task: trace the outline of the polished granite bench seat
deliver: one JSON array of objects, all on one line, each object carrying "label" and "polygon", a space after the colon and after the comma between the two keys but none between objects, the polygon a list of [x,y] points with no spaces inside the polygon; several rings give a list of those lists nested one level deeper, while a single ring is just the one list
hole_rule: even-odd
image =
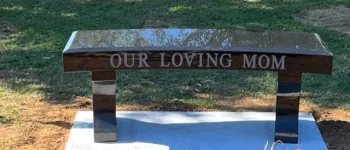
[{"label": "polished granite bench seat", "polygon": [[236,70],[273,71],[278,73],[278,86],[276,99],[275,141],[280,140],[286,143],[298,143],[298,120],[300,93],[301,89],[302,73],[311,73],[332,74],[333,55],[326,47],[319,36],[314,33],[290,32],[256,32],[222,29],[121,29],[119,30],[101,30],[79,31],[73,32],[63,52],[63,66],[65,72],[77,72],[86,71],[92,73],[92,85],[93,101],[95,142],[108,142],[117,141],[116,118],[115,114],[116,108],[116,89],[115,85],[116,71],[121,70],[171,69],[213,69]]}]

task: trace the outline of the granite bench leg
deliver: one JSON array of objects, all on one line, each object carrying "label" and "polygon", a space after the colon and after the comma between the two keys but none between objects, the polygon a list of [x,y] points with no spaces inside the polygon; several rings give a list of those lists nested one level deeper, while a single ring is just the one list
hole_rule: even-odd
[{"label": "granite bench leg", "polygon": [[117,140],[116,112],[116,80],[115,82],[116,75],[116,71],[102,71],[100,72],[92,72],[92,82],[93,104],[93,111],[94,133],[94,142],[116,142]]},{"label": "granite bench leg", "polygon": [[275,133],[275,141],[281,140],[284,143],[298,143],[298,126],[299,108],[299,104],[301,87],[302,73],[280,72],[278,74],[278,85],[276,105],[276,110]]}]

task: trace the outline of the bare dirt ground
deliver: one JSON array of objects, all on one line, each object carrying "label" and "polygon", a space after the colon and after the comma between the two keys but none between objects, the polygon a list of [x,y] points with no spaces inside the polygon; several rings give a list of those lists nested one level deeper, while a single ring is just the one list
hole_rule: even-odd
[{"label": "bare dirt ground", "polygon": [[324,9],[318,9],[306,11],[296,15],[296,19],[306,24],[310,24],[314,26],[325,27],[339,32],[344,34],[348,36],[350,36],[350,8],[348,8],[344,6],[337,6],[332,8]]}]

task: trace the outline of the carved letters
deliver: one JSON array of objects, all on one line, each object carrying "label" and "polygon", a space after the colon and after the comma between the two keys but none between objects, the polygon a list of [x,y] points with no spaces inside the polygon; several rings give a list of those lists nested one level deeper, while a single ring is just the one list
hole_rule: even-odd
[{"label": "carved letters", "polygon": [[[269,68],[272,69],[279,69],[284,70],[285,68],[285,60],[286,56],[284,54],[278,61],[278,59],[275,55],[271,55],[271,58],[269,56],[265,55],[260,55],[257,59],[257,55],[255,54],[250,58],[245,54],[243,54],[243,64],[242,68],[258,68],[256,67],[263,69]],[[272,60],[270,59],[272,58]]]},{"label": "carved letters", "polygon": [[[231,68],[233,60],[232,54],[228,53],[174,53],[170,54],[164,53],[159,53],[155,55],[152,54],[152,58],[156,57],[161,59],[156,59],[158,62],[160,68],[176,68],[185,67],[208,68],[218,67],[223,68]],[[286,69],[285,64],[286,56],[284,55],[278,57],[275,55],[269,55],[261,54],[263,55],[253,54],[242,54],[241,56],[243,61],[242,64],[242,68],[255,69],[269,69],[282,70]],[[141,69],[150,67],[149,62],[149,57],[147,53],[117,53],[110,56],[110,63],[113,68],[119,68],[120,66],[124,66],[127,68],[136,67]]]}]

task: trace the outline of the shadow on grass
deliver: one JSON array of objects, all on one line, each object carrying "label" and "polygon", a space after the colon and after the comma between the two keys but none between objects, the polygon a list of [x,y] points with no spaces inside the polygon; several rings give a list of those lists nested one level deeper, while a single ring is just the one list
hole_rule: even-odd
[{"label": "shadow on grass", "polygon": [[[169,0],[119,1],[110,0],[105,2],[78,0],[74,1],[66,0],[62,1],[56,0],[49,1],[35,0],[26,2],[19,0],[3,0],[0,9],[1,20],[6,20],[15,27],[19,34],[14,40],[1,40],[0,48],[4,47],[0,56],[0,76],[6,87],[21,94],[29,92],[37,92],[43,95],[48,102],[59,100],[69,100],[73,95],[86,96],[91,96],[90,73],[63,73],[61,52],[71,32],[75,30],[100,29],[141,28],[147,20],[162,20],[164,27],[213,28],[233,28],[253,30],[281,30],[315,32],[319,33],[329,45],[335,56],[334,76],[318,75],[306,75],[303,81],[304,98],[313,99],[317,104],[335,106],[350,106],[350,85],[345,83],[350,82],[350,70],[346,63],[350,64],[350,56],[347,45],[348,40],[341,37],[337,33],[320,28],[303,25],[295,20],[290,16],[307,8],[326,7],[336,2],[328,1],[319,2],[315,1],[301,1],[246,3],[242,1],[220,0],[173,1]],[[179,99],[192,104],[211,107],[217,107],[216,100],[223,97],[236,97],[274,95],[276,87],[276,74],[269,72],[209,70],[151,70],[147,71],[121,71],[117,73],[117,104],[137,104],[144,105],[148,103],[162,103]],[[193,95],[193,91],[208,94],[207,98],[199,98]]]}]

